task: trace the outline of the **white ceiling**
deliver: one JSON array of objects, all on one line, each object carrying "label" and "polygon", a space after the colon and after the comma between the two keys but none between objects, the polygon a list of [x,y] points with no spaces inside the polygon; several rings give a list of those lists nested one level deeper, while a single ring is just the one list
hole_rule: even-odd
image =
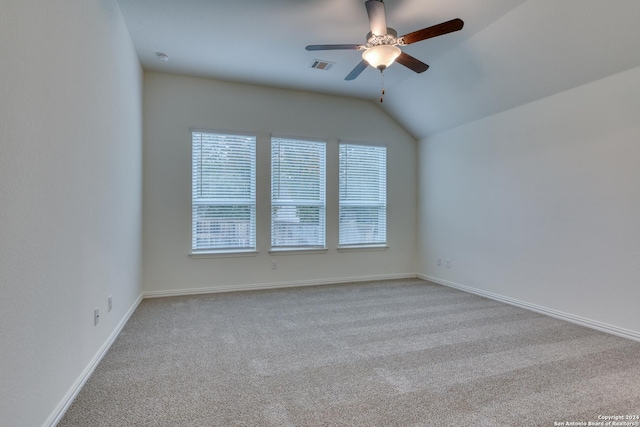
[{"label": "white ceiling", "polygon": [[[431,66],[425,73],[416,74],[396,63],[384,72],[386,94],[381,107],[418,138],[499,112],[640,65],[640,0],[385,0],[387,24],[401,35],[458,17],[466,23],[463,30],[407,46],[402,49]],[[364,43],[369,26],[363,0],[117,0],[144,69],[362,98],[378,103],[381,85],[381,73],[369,67],[355,81],[344,81],[345,77],[361,59],[358,51],[305,51],[307,44]],[[315,58],[336,63],[328,72],[309,68]],[[159,61],[155,52],[163,52],[170,56],[170,62]]]}]

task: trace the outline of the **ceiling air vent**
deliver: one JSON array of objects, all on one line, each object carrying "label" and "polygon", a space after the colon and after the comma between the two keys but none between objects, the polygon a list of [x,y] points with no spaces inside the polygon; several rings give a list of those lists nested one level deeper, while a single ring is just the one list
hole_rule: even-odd
[{"label": "ceiling air vent", "polygon": [[311,68],[313,68],[327,71],[328,70],[332,68],[335,63],[327,61],[315,59],[311,65]]}]

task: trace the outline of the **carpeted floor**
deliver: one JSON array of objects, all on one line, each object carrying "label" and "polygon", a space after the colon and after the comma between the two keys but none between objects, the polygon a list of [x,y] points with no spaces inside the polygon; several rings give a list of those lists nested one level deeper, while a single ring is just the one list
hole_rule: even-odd
[{"label": "carpeted floor", "polygon": [[597,422],[599,416],[640,414],[640,343],[620,338],[418,279],[411,279],[274,290],[151,299],[142,302],[58,426],[551,426],[575,422]]}]

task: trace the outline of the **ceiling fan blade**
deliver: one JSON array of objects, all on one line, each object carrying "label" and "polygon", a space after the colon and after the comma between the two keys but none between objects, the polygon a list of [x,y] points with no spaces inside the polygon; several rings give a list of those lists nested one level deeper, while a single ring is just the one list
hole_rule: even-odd
[{"label": "ceiling fan blade", "polygon": [[369,19],[371,29],[371,33],[374,35],[382,36],[387,34],[387,29],[384,3],[380,0],[367,0],[365,3],[366,8]]},{"label": "ceiling fan blade", "polygon": [[454,19],[449,21],[429,27],[407,34],[401,37],[406,45],[427,39],[435,37],[463,29],[464,23],[461,19]]},{"label": "ceiling fan blade", "polygon": [[429,66],[421,61],[403,52],[397,57],[396,62],[408,68],[417,73],[421,73],[427,70]]},{"label": "ceiling fan blade", "polygon": [[309,45],[304,48],[308,51],[331,50],[357,50],[364,46],[357,44],[333,44],[329,45]]},{"label": "ceiling fan blade", "polygon": [[368,64],[365,60],[363,60],[344,78],[348,81],[353,80],[359,76],[362,72],[363,70],[367,68]]}]

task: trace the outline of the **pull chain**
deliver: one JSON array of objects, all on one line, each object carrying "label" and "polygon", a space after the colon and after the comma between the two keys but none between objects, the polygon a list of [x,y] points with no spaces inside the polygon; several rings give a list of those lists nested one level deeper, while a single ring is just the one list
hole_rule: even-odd
[{"label": "pull chain", "polygon": [[384,102],[383,101],[383,98],[385,93],[384,86],[384,73],[382,68],[381,71],[381,92],[380,103]]}]

